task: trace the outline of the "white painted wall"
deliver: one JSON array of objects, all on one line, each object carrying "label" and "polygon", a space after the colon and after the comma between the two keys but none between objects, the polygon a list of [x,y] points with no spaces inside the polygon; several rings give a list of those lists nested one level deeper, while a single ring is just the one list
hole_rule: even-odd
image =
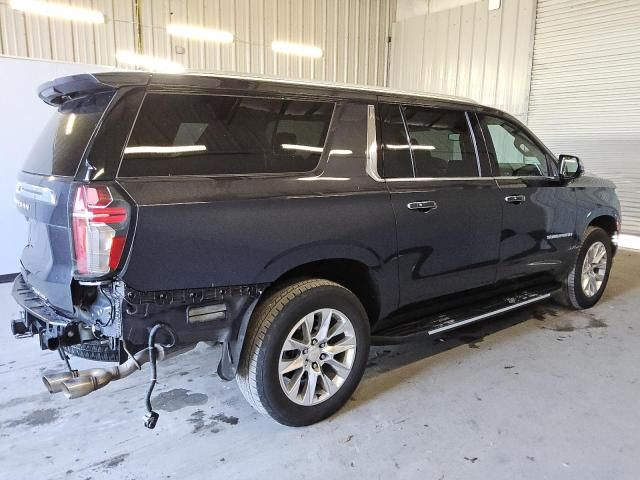
[{"label": "white painted wall", "polygon": [[14,206],[14,197],[16,178],[26,156],[29,152],[33,142],[53,112],[53,107],[48,106],[37,97],[37,86],[53,78],[76,73],[88,73],[108,70],[112,68],[90,65],[0,57],[0,91],[2,95],[2,106],[0,112],[0,140],[2,165],[0,179],[0,218],[2,222],[0,240],[0,275],[19,272],[18,259],[26,241],[27,229],[26,221]]},{"label": "white painted wall", "polygon": [[[241,72],[283,77],[375,85],[384,85],[385,79],[389,28],[396,11],[395,0],[144,0],[139,2],[141,15],[142,45],[144,53],[173,60],[193,71]],[[135,50],[134,0],[73,0],[69,2],[100,10],[107,18],[104,24],[85,24],[27,14],[10,8],[9,0],[0,0],[0,54],[90,64],[112,65],[127,69],[129,65],[117,64],[115,55],[118,50]],[[168,36],[166,26],[171,23],[183,23],[234,32],[235,42],[228,44],[190,40]],[[322,48],[325,54],[320,58],[306,58],[277,54],[271,51],[272,40],[311,44]],[[70,0],[56,0],[66,3]],[[439,2],[452,0],[431,0]]]},{"label": "white painted wall", "polygon": [[427,15],[436,13],[440,11],[458,7],[478,2],[483,0],[397,0],[396,21],[402,21],[417,16]]},{"label": "white painted wall", "polygon": [[504,0],[498,9],[489,11],[489,0],[401,0],[398,4],[397,19],[403,19],[393,23],[390,61],[389,86],[397,88],[455,95],[471,98],[481,103],[503,109],[525,121],[527,115],[536,8],[536,0]]}]

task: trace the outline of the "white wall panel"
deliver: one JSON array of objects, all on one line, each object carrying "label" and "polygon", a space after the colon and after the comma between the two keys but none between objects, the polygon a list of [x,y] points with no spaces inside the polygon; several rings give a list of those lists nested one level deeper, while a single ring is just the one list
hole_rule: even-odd
[{"label": "white wall panel", "polygon": [[588,170],[616,181],[623,208],[623,231],[640,234],[640,122],[640,3],[636,0],[539,0],[537,17],[529,115],[529,126],[557,153],[572,153],[581,157]]},{"label": "white wall panel", "polygon": [[[386,45],[391,22],[396,10],[396,0],[140,0],[142,24],[142,42],[144,53],[171,59],[194,71],[212,71],[243,72],[287,77],[379,85],[384,84],[386,67]],[[115,53],[119,50],[135,50],[134,0],[56,0],[102,11],[107,19],[104,25],[78,24],[63,20],[52,20],[11,10],[6,2],[0,3],[0,54],[116,66]],[[236,36],[233,44],[216,44],[168,37],[164,28],[171,22],[183,23],[231,31]],[[300,58],[273,53],[270,46],[273,39],[315,45],[325,50],[321,59]]]},{"label": "white wall panel", "polygon": [[[503,0],[501,9],[488,11],[488,0],[444,0],[425,2],[407,0],[399,4],[397,16],[404,19],[393,24],[390,85],[397,88],[463,96],[503,109],[525,120],[528,104],[528,90],[535,18],[535,0]],[[425,12],[424,15],[412,16],[411,12]]]},{"label": "white wall panel", "polygon": [[[7,4],[0,3],[0,36],[2,51],[3,54],[19,56],[29,56],[30,54],[28,47],[29,43],[27,35],[27,28],[25,16],[17,15],[14,11],[9,8]],[[40,24],[35,31],[35,38],[41,38]],[[50,44],[49,47],[49,56],[50,54]]]},{"label": "white wall panel", "polygon": [[19,272],[18,260],[26,242],[28,230],[26,221],[14,205],[14,197],[16,178],[26,157],[30,152],[33,142],[55,110],[40,100],[37,95],[37,86],[55,77],[89,71],[100,71],[106,69],[100,66],[0,57],[0,72],[11,72],[11,75],[0,74],[0,91],[12,93],[4,96],[2,103],[2,115],[0,115],[0,143],[3,147],[2,164],[2,173],[0,177],[0,217],[3,223],[3,231],[11,233],[0,236],[0,275]]}]

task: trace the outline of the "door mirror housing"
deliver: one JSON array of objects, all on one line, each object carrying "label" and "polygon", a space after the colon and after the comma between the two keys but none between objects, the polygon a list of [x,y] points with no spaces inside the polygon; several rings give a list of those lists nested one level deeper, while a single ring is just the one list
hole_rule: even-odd
[{"label": "door mirror housing", "polygon": [[563,154],[559,156],[560,164],[560,178],[566,180],[571,180],[579,177],[584,171],[583,166],[580,160],[577,156]]}]

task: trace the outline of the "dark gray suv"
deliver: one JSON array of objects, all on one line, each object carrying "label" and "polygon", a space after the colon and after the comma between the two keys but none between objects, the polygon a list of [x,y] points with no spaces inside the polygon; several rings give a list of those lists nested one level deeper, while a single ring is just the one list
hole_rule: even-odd
[{"label": "dark gray suv", "polygon": [[[68,369],[43,379],[48,389],[76,399],[136,371],[145,361],[151,364],[152,379],[147,396],[147,426],[153,427],[158,417],[150,405],[158,361],[203,341],[222,343],[219,377],[237,382],[250,404],[285,425],[307,425],[331,415],[346,402],[362,377],[370,345],[417,341],[551,297],[575,309],[594,306],[606,287],[620,227],[620,210],[613,183],[585,175],[577,157],[555,156],[519,121],[500,111],[462,99],[371,89],[213,75],[154,75],[143,73],[105,73],[60,78],[40,87],[39,96],[58,110],[36,143],[19,177],[15,203],[27,220],[29,232],[13,294],[24,313],[11,324],[16,336],[38,336],[42,349],[58,350]],[[77,372],[69,363],[70,354],[116,365]]]}]

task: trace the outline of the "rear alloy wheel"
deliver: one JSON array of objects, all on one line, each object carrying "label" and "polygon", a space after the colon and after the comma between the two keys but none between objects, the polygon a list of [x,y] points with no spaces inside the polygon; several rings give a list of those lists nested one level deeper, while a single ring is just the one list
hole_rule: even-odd
[{"label": "rear alloy wheel", "polygon": [[580,309],[590,308],[598,302],[604,292],[610,273],[612,262],[612,244],[609,235],[601,228],[592,226],[587,229],[574,264],[565,279],[561,290],[553,296],[557,301],[571,308]]},{"label": "rear alloy wheel", "polygon": [[337,310],[325,308],[310,313],[301,319],[290,331],[281,350],[279,366],[280,384],[288,398],[297,404],[309,406],[323,402],[332,396],[340,389],[351,372],[357,349],[357,340],[353,326],[347,316]]},{"label": "rear alloy wheel", "polygon": [[262,299],[252,317],[237,374],[237,383],[246,399],[259,411],[280,423],[291,426],[301,426],[313,424],[330,416],[346,403],[357,386],[363,374],[369,351],[369,324],[365,311],[358,299],[351,291],[331,281],[320,279],[312,279],[294,283],[277,290]]}]

